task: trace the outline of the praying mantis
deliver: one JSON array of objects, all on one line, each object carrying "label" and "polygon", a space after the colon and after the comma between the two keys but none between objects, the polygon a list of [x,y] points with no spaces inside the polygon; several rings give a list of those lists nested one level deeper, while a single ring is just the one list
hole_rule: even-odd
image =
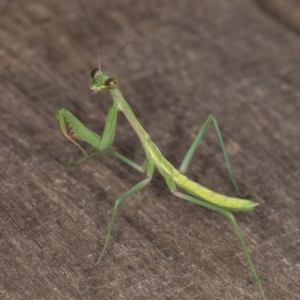
[{"label": "praying mantis", "polygon": [[[99,68],[93,70],[91,74],[92,78],[92,82],[90,86],[91,91],[95,94],[101,91],[105,91],[109,93],[112,99],[112,105],[107,116],[102,137],[85,126],[69,111],[63,108],[56,112],[56,118],[63,134],[83,151],[86,156],[82,159],[72,162],[78,164],[102,152],[106,152],[122,161],[131,167],[146,174],[146,178],[142,180],[121,195],[115,202],[109,224],[103,248],[96,262],[92,267],[95,267],[101,260],[108,246],[116,215],[119,206],[131,195],[142,189],[151,181],[153,174],[156,168],[164,178],[168,188],[175,196],[221,214],[231,221],[244,251],[248,264],[259,287],[262,298],[266,299],[264,291],[241,231],[232,212],[252,211],[257,204],[249,200],[233,197],[226,196],[213,191],[189,179],[185,173],[198,146],[208,127],[213,124],[219,140],[228,172],[236,191],[240,195],[239,189],[234,177],[221,132],[216,119],[213,115],[209,115],[203,124],[184,158],[178,170],[164,157],[149,135],[140,123],[124,98],[119,88],[119,81],[101,69],[98,49]],[[115,136],[117,121],[117,116],[119,112],[123,113],[131,125],[138,137],[143,148],[146,157],[143,164],[139,165],[111,148]],[[88,156],[85,151],[76,140],[81,140],[93,146],[96,150]],[[178,192],[178,187],[182,189],[186,193]]]},{"label": "praying mantis", "polygon": [[[142,189],[151,181],[155,168],[157,168],[160,173],[165,179],[167,186],[174,195],[178,197],[201,206],[219,213],[229,219],[232,223],[239,239],[251,270],[260,289],[263,299],[266,299],[262,286],[241,231],[232,213],[232,212],[247,211],[253,210],[257,203],[244,199],[225,196],[215,192],[191,180],[184,174],[203,136],[210,124],[214,125],[222,149],[228,172],[236,190],[239,195],[239,190],[232,172],[231,166],[220,130],[216,119],[213,115],[209,115],[202,126],[183,160],[181,166],[177,169],[163,156],[148,134],[137,119],[133,112],[121,93],[118,80],[100,69],[96,69],[92,71],[92,82],[90,88],[94,95],[100,91],[107,91],[112,98],[113,103],[108,113],[106,120],[102,138],[96,133],[84,126],[71,112],[64,108],[61,109],[56,112],[56,118],[63,134],[85,152],[75,139],[79,139],[86,142],[94,147],[96,151],[86,157],[75,162],[80,163],[93,156],[104,151],[118,158],[130,166],[139,171],[146,173],[146,178],[135,185],[119,197],[115,202],[103,248],[94,266],[100,262],[108,245],[111,233],[119,205],[129,196]],[[145,162],[141,166],[137,164],[111,148],[115,134],[117,122],[117,114],[122,111],[139,138],[146,156]],[[182,193],[177,190],[178,186],[188,193]]]}]

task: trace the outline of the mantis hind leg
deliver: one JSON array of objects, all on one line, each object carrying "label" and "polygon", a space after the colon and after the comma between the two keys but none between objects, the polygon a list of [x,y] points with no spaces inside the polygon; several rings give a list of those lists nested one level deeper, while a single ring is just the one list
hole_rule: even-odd
[{"label": "mantis hind leg", "polygon": [[112,229],[114,225],[117,210],[119,206],[126,198],[145,187],[150,181],[151,181],[154,170],[154,164],[147,161],[144,164],[147,170],[147,178],[141,181],[135,185],[130,189],[120,196],[115,202],[112,214],[106,236],[103,248],[95,264],[90,267],[91,268],[95,267],[101,260],[105,252],[109,242]]},{"label": "mantis hind leg", "polygon": [[197,135],[184,158],[179,170],[182,173],[184,173],[188,167],[193,156],[201,140],[210,124],[213,123],[215,129],[221,146],[224,158],[229,175],[232,182],[236,191],[239,196],[241,195],[239,188],[234,178],[231,166],[225,146],[220,129],[219,128],[216,118],[212,115],[209,115],[201,127]]},{"label": "mantis hind leg", "polygon": [[256,281],[258,285],[263,299],[266,300],[266,297],[259,278],[257,274],[256,269],[254,265],[247,246],[246,244],[242,233],[232,213],[229,211],[213,204],[207,202],[191,196],[178,192],[177,189],[176,185],[172,177],[167,178],[166,176],[166,182],[168,186],[172,193],[178,197],[206,208],[212,210],[221,214],[230,219],[234,227],[244,252],[247,259],[248,264]]},{"label": "mantis hind leg", "polygon": [[217,212],[223,215],[229,219],[230,219],[233,225],[240,242],[242,246],[244,252],[247,259],[248,264],[256,281],[258,285],[263,299],[265,300],[267,299],[266,297],[259,278],[257,274],[256,269],[253,262],[246,244],[242,233],[235,219],[235,218],[231,212],[212,204],[206,202],[196,198],[179,192],[175,190],[175,191],[172,192],[178,197],[196,204]]}]

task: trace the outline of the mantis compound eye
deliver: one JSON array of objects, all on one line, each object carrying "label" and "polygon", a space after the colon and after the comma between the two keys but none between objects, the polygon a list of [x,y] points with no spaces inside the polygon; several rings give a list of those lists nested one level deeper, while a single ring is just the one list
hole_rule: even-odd
[{"label": "mantis compound eye", "polygon": [[117,79],[113,78],[108,78],[105,82],[104,84],[106,88],[111,89],[109,88],[114,88],[118,87],[119,83],[119,81]]},{"label": "mantis compound eye", "polygon": [[91,72],[91,76],[93,79],[99,70],[97,67],[96,69],[95,69]]}]

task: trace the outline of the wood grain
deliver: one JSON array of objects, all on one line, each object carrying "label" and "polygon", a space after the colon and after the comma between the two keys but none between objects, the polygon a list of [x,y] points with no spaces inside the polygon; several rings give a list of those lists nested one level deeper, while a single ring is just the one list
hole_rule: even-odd
[{"label": "wood grain", "polygon": [[295,30],[299,35],[300,31],[300,4],[298,0],[256,0],[257,2],[261,7],[263,9],[268,13],[276,19],[274,20],[281,22],[290,29]]},{"label": "wood grain", "polygon": [[[222,216],[175,198],[157,173],[149,186],[126,201],[120,208],[107,252],[99,267],[87,271],[83,270],[93,263],[102,247],[114,201],[121,194],[144,177],[105,153],[79,166],[65,166],[60,163],[81,157],[82,153],[62,136],[54,118],[55,111],[62,107],[68,108],[86,125],[101,134],[111,101],[107,94],[89,95],[90,71],[98,65],[92,37],[83,12],[78,2],[73,0],[23,1],[2,0],[0,6],[0,179],[0,226],[1,230],[0,257],[0,298],[5,300],[28,299],[181,299],[261,299],[259,292],[231,224]],[[208,114],[213,113],[217,118],[227,145],[235,176],[244,196],[261,204],[253,212],[236,214],[266,292],[268,299],[299,299],[300,257],[299,253],[300,199],[299,177],[300,123],[300,39],[297,33],[269,14],[255,1],[220,0],[212,1],[177,0],[173,1],[143,1],[133,0],[97,1],[85,0],[84,4],[93,26],[104,69],[108,68],[115,55],[126,42],[133,41],[118,57],[110,72],[120,80],[123,93],[141,122],[163,153],[175,166],[179,166],[189,146]],[[221,193],[235,195],[229,179],[215,132],[209,129],[187,173],[193,179]],[[124,116],[120,116],[114,148],[137,162],[142,163],[144,156],[138,140]]]}]

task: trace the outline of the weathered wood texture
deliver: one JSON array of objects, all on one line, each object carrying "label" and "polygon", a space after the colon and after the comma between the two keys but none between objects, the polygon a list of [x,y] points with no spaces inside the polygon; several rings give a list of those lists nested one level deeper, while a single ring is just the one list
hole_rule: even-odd
[{"label": "weathered wood texture", "polygon": [[266,13],[268,13],[273,16],[276,20],[276,21],[280,21],[284,24],[290,29],[294,30],[298,33],[300,33],[300,4],[298,0],[256,0],[259,5],[264,9]]},{"label": "weathered wood texture", "polygon": [[[2,0],[0,4],[0,125],[0,179],[1,264],[0,299],[6,299],[223,299],[261,299],[259,292],[231,224],[222,216],[175,198],[167,189],[163,180],[157,174],[149,186],[126,201],[120,208],[108,250],[101,264],[92,270],[84,271],[95,259],[102,247],[114,199],[141,179],[142,175],[105,153],[80,166],[65,166],[60,163],[83,156],[79,150],[62,136],[54,118],[55,111],[62,107],[68,108],[88,126],[101,134],[106,114],[111,102],[107,94],[91,96],[89,91],[90,71],[97,66],[97,58],[91,35],[83,12],[76,0],[28,1]],[[227,145],[235,176],[245,196],[261,204],[253,212],[236,214],[269,299],[299,299],[300,291],[300,220],[299,154],[300,146],[300,39],[298,34],[260,6],[257,1],[222,0],[210,1],[179,0],[175,1],[140,1],[136,0],[94,1],[85,0],[84,4],[93,25],[105,69],[119,50],[129,40],[137,41],[121,53],[110,72],[120,79],[122,91],[139,119],[168,159],[178,166],[205,118],[211,112],[217,117]],[[234,195],[234,190],[228,176],[215,132],[210,128],[188,171],[189,176],[204,185],[226,194]],[[120,116],[114,148],[140,163],[144,157],[139,142],[124,116]]]}]

